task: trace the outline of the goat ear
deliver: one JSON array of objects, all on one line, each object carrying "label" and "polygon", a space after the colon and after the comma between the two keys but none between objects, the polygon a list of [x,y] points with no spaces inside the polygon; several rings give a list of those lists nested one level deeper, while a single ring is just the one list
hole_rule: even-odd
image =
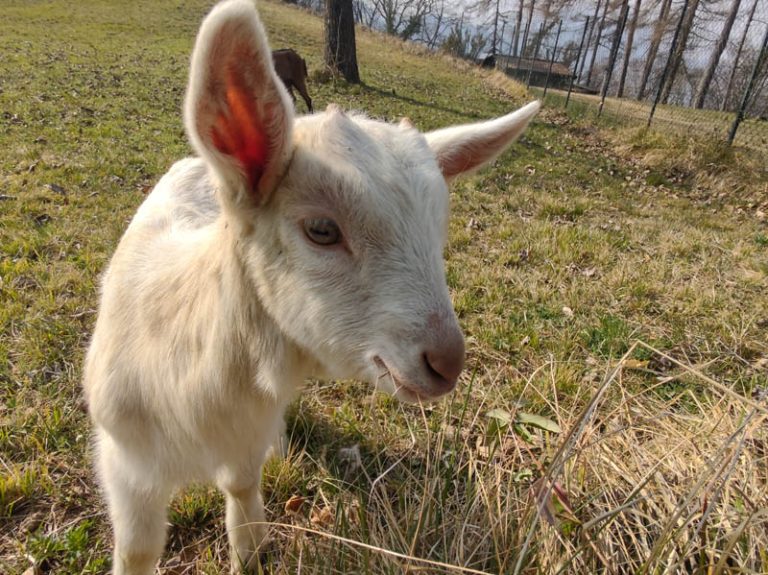
[{"label": "goat ear", "polygon": [[520,136],[530,121],[540,109],[539,101],[535,101],[512,113],[493,120],[472,124],[451,127],[424,134],[430,147],[436,155],[439,166],[445,178],[449,180],[456,176],[473,171],[498,156],[503,150]]},{"label": "goat ear", "polygon": [[192,145],[216,172],[225,198],[234,208],[246,205],[258,206],[267,201],[286,169],[292,152],[291,135],[293,111],[286,92],[275,73],[265,33],[251,0],[229,0],[216,6],[205,19],[198,34],[192,58],[190,75],[184,110],[185,127]]}]

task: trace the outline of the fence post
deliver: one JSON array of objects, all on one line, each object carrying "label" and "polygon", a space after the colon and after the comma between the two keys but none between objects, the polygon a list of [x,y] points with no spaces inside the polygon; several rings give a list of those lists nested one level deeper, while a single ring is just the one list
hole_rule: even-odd
[{"label": "fence post", "polygon": [[745,112],[760,70],[765,59],[768,46],[768,27],[767,25],[760,52],[755,62],[749,83],[743,95],[742,100],[735,118],[729,132],[728,139],[729,145],[733,143],[737,131],[740,124],[744,117]]},{"label": "fence post", "polygon": [[583,48],[587,31],[589,27],[591,17],[587,16],[585,26],[582,35],[576,59],[574,67],[574,71],[569,83],[569,87],[564,107],[567,109],[569,102],[574,82],[578,73],[579,62]]},{"label": "fence post", "polygon": [[547,93],[549,80],[550,78],[551,72],[556,55],[562,26],[562,20],[560,20],[558,26],[555,42],[546,77],[545,82],[544,90],[542,98],[545,98]]},{"label": "fence post", "polygon": [[608,64],[604,76],[603,85],[601,91],[601,99],[598,111],[598,118],[601,117],[608,89],[615,65],[617,59],[618,53],[627,19],[629,10],[629,0],[623,0],[615,37],[612,45]]},{"label": "fence post", "polygon": [[652,105],[647,124],[647,128],[651,126],[652,120],[667,78],[672,59],[673,58],[680,32],[688,7],[689,0],[684,0],[684,3],[680,18],[673,37],[672,43],[669,50],[669,55],[659,82],[657,92]]},{"label": "fence post", "polygon": [[540,25],[539,32],[535,46],[533,58],[531,59],[529,67],[526,85],[526,89],[530,87],[531,77],[534,64],[537,58],[546,21],[543,21]]}]

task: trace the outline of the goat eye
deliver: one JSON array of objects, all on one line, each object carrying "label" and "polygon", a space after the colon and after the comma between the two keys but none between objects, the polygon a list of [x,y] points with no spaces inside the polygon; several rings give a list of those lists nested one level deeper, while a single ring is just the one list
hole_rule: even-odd
[{"label": "goat eye", "polygon": [[306,235],[313,243],[324,246],[339,244],[342,238],[340,230],[337,224],[333,220],[325,218],[312,218],[303,221],[304,231]]}]

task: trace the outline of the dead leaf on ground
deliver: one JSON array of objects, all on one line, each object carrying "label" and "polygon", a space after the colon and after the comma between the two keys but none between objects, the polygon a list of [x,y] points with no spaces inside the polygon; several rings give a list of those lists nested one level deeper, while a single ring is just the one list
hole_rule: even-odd
[{"label": "dead leaf on ground", "polygon": [[315,526],[324,527],[332,525],[334,521],[334,516],[332,510],[328,507],[324,507],[322,508],[314,508],[311,514],[310,523]]},{"label": "dead leaf on ground", "polygon": [[290,514],[297,514],[306,500],[306,498],[302,496],[298,495],[293,495],[285,502],[284,509],[285,513]]}]

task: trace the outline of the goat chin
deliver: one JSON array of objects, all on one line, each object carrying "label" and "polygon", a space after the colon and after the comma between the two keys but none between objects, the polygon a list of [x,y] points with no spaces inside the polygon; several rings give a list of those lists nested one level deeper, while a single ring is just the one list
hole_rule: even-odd
[{"label": "goat chin", "polygon": [[265,530],[259,477],[266,454],[285,450],[284,410],[308,376],[362,377],[406,401],[432,400],[454,389],[464,363],[464,340],[450,301],[442,259],[449,214],[448,181],[491,160],[519,136],[539,108],[536,102],[502,118],[420,134],[408,121],[395,126],[331,108],[322,113],[295,119],[291,102],[275,72],[266,36],[253,5],[246,0],[232,0],[217,5],[203,21],[193,53],[184,110],[185,129],[198,157],[175,163],[138,210],[124,234],[105,273],[99,313],[84,369],[84,388],[95,429],[97,466],[114,529],[114,574],[151,574],[164,546],[167,501],[173,489],[193,479],[213,479],[226,495],[226,520],[234,570],[254,564]]}]

